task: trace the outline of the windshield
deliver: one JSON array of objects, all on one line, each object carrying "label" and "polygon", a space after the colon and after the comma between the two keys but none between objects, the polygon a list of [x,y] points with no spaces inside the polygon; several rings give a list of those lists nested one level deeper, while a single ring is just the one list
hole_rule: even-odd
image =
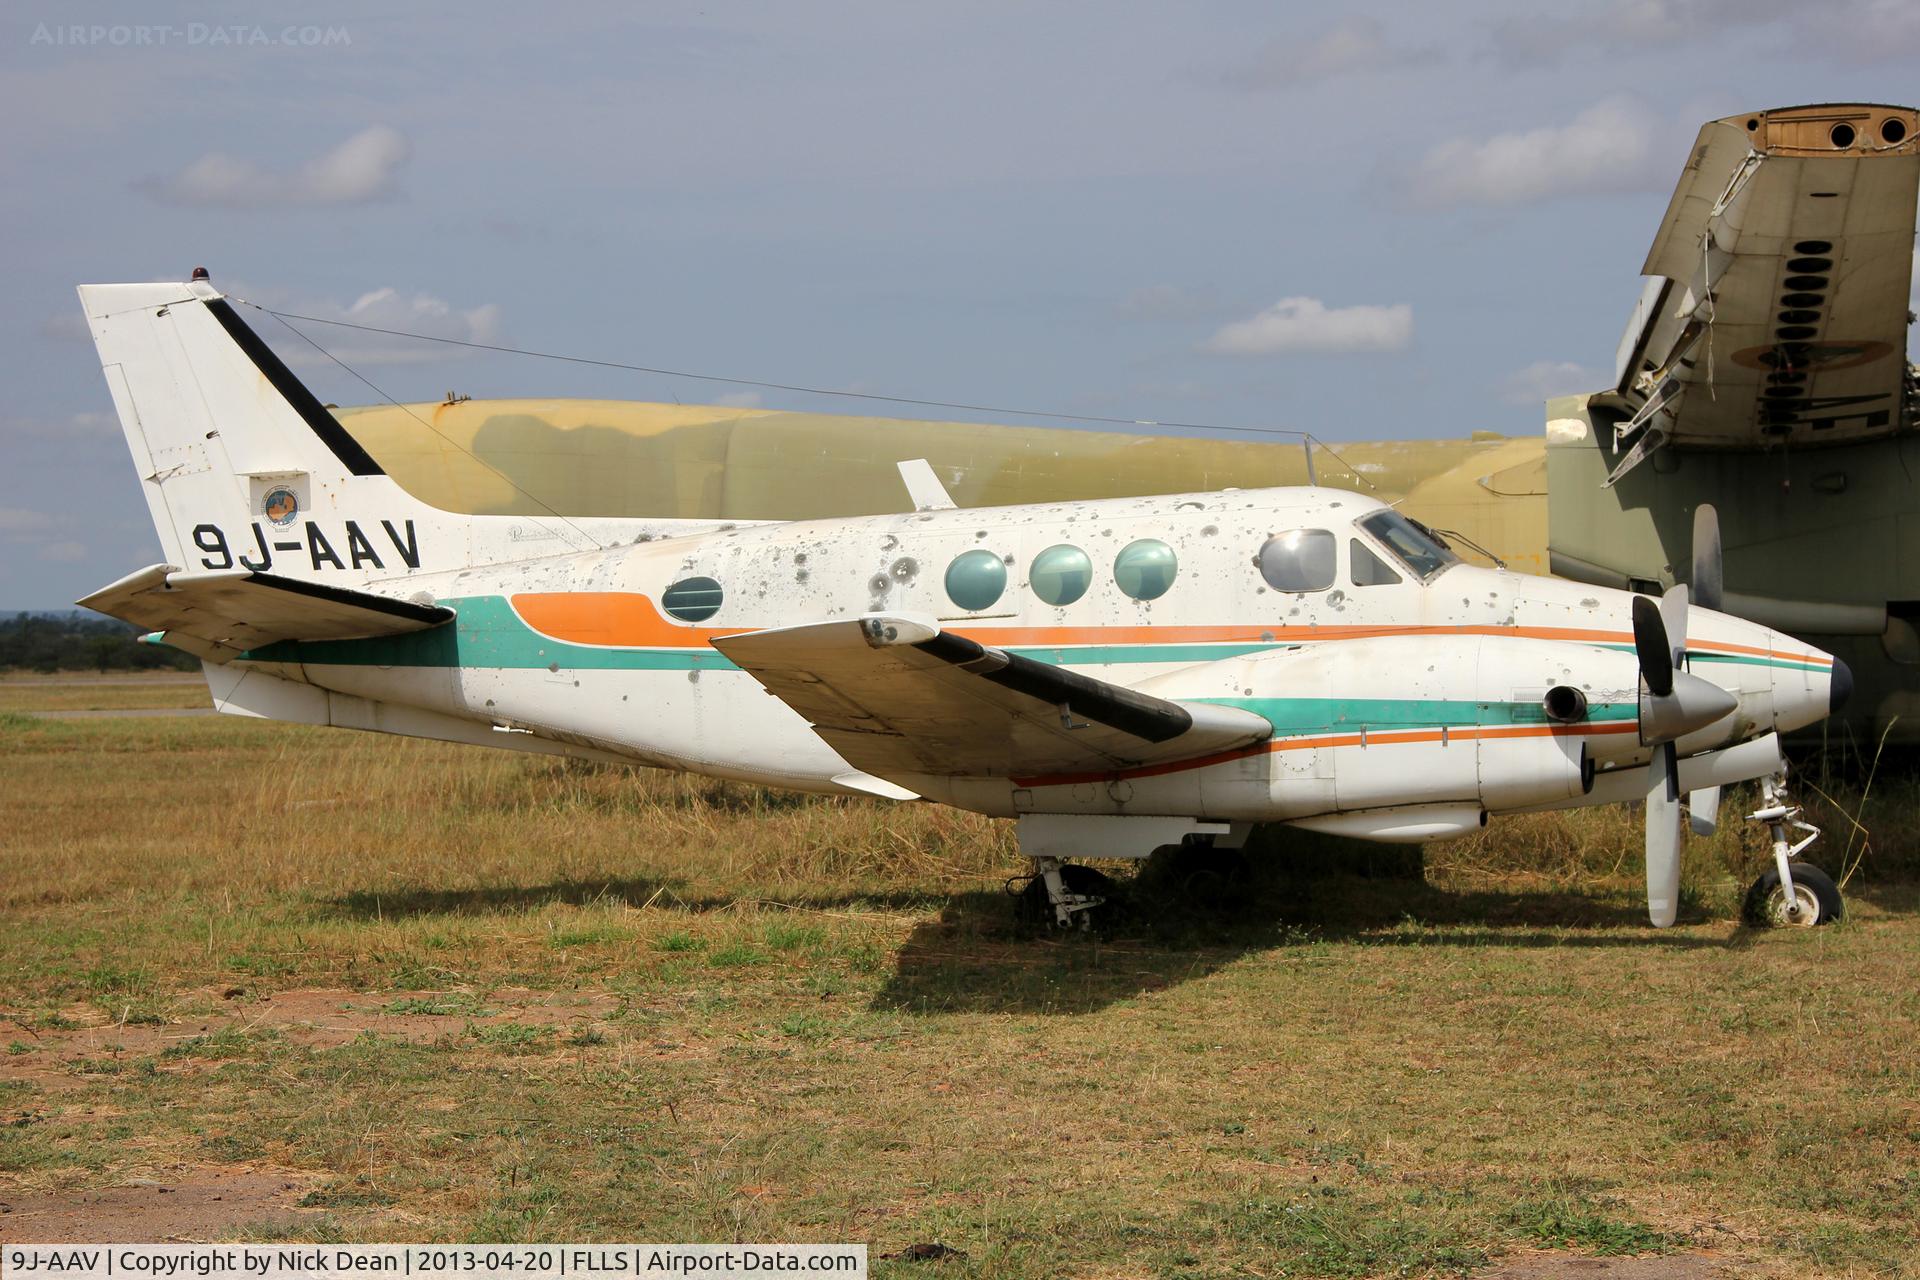
[{"label": "windshield", "polygon": [[1424,582],[1460,561],[1444,544],[1418,523],[1391,509],[1385,509],[1358,520],[1358,525],[1384,545],[1417,577]]}]

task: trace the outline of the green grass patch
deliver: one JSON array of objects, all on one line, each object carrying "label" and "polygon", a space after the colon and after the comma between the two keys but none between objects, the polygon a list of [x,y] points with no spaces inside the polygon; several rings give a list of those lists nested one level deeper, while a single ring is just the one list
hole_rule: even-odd
[{"label": "green grass patch", "polygon": [[1545,1248],[1566,1249],[1607,1256],[1665,1252],[1676,1243],[1668,1236],[1639,1222],[1609,1213],[1609,1205],[1586,1196],[1562,1195],[1521,1200],[1500,1213],[1502,1223],[1529,1241]]},{"label": "green grass patch", "polygon": [[467,1032],[483,1045],[494,1049],[511,1050],[530,1050],[544,1045],[551,1038],[552,1028],[516,1022],[506,1022],[496,1024],[472,1025]]},{"label": "green grass patch", "polygon": [[344,1182],[336,1181],[308,1192],[296,1202],[299,1208],[337,1209],[362,1209],[384,1207],[396,1203],[393,1195],[372,1185],[363,1179]]},{"label": "green grass patch", "polygon": [[631,928],[611,921],[589,921],[570,926],[553,928],[548,935],[548,945],[558,948],[565,948],[624,943],[632,940],[634,932]]},{"label": "green grass patch", "polygon": [[483,1005],[480,999],[472,994],[458,992],[402,997],[391,1000],[384,1008],[385,1013],[397,1016],[448,1016],[481,1017],[491,1016],[496,1011]]},{"label": "green grass patch", "polygon": [[766,963],[771,958],[764,952],[747,942],[731,942],[708,953],[708,962],[711,967],[722,968],[752,966]]},{"label": "green grass patch", "polygon": [[272,1028],[249,1031],[238,1026],[229,1026],[208,1034],[193,1037],[166,1047],[160,1055],[163,1059],[192,1059],[215,1060],[243,1057],[263,1047],[271,1046],[281,1040],[281,1034]]},{"label": "green grass patch", "polygon": [[762,930],[762,938],[766,945],[775,951],[786,952],[803,950],[816,951],[823,947],[827,938],[827,931],[818,925],[786,918],[770,921]]},{"label": "green grass patch", "polygon": [[1447,1219],[1412,1208],[1360,1197],[1333,1187],[1313,1187],[1285,1200],[1257,1199],[1241,1202],[1219,1217],[1222,1233],[1239,1248],[1255,1250],[1285,1264],[1289,1274],[1331,1277],[1369,1277],[1379,1275],[1464,1275],[1488,1262],[1486,1249],[1457,1241]]}]

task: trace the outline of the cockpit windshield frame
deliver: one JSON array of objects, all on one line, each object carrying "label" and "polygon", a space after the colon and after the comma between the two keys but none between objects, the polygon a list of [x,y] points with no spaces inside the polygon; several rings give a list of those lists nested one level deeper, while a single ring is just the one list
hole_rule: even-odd
[{"label": "cockpit windshield frame", "polygon": [[1418,522],[1391,508],[1383,508],[1357,518],[1353,524],[1376,545],[1382,548],[1420,582],[1427,583],[1462,561],[1447,545]]}]

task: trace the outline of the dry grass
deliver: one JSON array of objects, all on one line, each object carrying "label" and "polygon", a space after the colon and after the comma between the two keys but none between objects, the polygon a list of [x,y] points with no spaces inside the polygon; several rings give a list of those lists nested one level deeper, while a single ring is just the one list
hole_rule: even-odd
[{"label": "dry grass", "polygon": [[211,707],[205,679],[196,673],[166,673],[133,675],[122,672],[100,675],[88,673],[63,673],[53,676],[14,672],[0,675],[0,714],[74,710],[108,710]]},{"label": "dry grass", "polygon": [[[1263,879],[1236,912],[1203,916],[1149,900],[1133,926],[1099,943],[1020,939],[1010,930],[998,880],[1017,869],[1005,826],[927,806],[784,797],[751,787],[224,719],[48,723],[0,716],[0,957],[18,1052],[0,1057],[0,1180],[6,1198],[109,1185],[138,1172],[236,1167],[285,1169],[323,1215],[230,1225],[220,1233],[390,1238],[862,1239],[882,1253],[937,1238],[969,1252],[943,1275],[1454,1275],[1519,1246],[1601,1252],[1707,1246],[1815,1275],[1910,1275],[1920,1243],[1920,1021],[1913,891],[1885,880],[1915,839],[1883,777],[1866,814],[1875,850],[1851,892],[1852,921],[1816,932],[1749,933],[1733,921],[1733,897],[1757,846],[1731,830],[1689,859],[1689,914],[1666,934],[1642,928],[1631,818],[1606,812],[1525,820],[1431,852],[1429,882]],[[271,1013],[299,999],[350,1030],[332,1037]]]}]

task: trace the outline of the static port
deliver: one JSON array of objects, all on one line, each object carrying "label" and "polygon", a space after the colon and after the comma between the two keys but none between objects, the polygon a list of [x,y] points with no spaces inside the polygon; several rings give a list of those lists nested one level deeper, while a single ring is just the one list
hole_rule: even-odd
[{"label": "static port", "polygon": [[1842,122],[1834,125],[1830,131],[1830,139],[1835,149],[1843,149],[1851,147],[1856,139],[1856,131],[1852,125]]},{"label": "static port", "polygon": [[1890,145],[1899,143],[1905,139],[1907,132],[1905,123],[1897,118],[1886,118],[1880,128],[1880,135],[1883,141]]}]

